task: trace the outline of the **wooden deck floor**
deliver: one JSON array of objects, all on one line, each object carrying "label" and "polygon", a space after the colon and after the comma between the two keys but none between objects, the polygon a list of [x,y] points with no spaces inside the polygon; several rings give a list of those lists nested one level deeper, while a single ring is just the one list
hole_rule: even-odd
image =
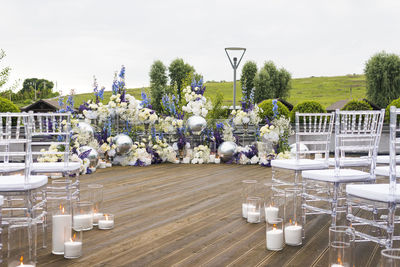
[{"label": "wooden deck floor", "polygon": [[[286,247],[280,252],[267,251],[265,247],[265,223],[255,224],[248,224],[241,216],[240,200],[241,180],[250,178],[265,181],[271,181],[271,169],[257,166],[227,165],[194,165],[162,164],[145,167],[115,167],[99,170],[95,174],[82,176],[82,187],[90,183],[102,183],[105,189],[104,204],[105,211],[116,214],[116,227],[112,230],[104,231],[96,229],[84,233],[84,243],[83,256],[75,260],[66,260],[61,256],[51,255],[50,248],[38,250],[38,266],[198,266],[327,266],[327,249],[329,220],[328,216],[317,216],[310,219],[306,225],[307,237],[302,247]],[[380,256],[380,248],[372,243],[357,244],[357,266],[376,266]]]}]

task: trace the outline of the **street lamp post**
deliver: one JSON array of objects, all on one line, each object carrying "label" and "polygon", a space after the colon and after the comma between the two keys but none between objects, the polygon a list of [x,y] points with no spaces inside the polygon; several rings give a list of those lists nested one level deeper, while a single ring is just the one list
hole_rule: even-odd
[{"label": "street lamp post", "polygon": [[[233,109],[236,110],[236,71],[246,51],[246,48],[236,47],[229,47],[225,48],[225,51],[231,64],[234,71],[233,86]],[[228,52],[229,51],[243,51],[239,60],[238,62],[237,57],[233,57],[233,63]]]}]

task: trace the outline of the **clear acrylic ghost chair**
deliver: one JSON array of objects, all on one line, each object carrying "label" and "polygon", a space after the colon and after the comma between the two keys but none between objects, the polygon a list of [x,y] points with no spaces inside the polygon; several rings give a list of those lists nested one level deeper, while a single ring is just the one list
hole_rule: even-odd
[{"label": "clear acrylic ghost chair", "polygon": [[[294,159],[284,160],[275,160],[271,161],[272,171],[273,190],[279,194],[285,193],[283,189],[288,186],[301,188],[301,171],[306,170],[324,169],[328,168],[329,150],[334,118],[334,113],[300,113],[296,112],[295,116],[296,128],[295,139],[296,137],[296,156]],[[288,178],[284,173],[286,169],[290,173]],[[307,147],[307,149],[303,149],[303,147]]]},{"label": "clear acrylic ghost chair", "polygon": [[47,217],[47,211],[45,187],[48,181],[47,176],[41,175],[32,175],[30,170],[31,160],[31,126],[28,113],[0,113],[0,119],[6,126],[2,125],[2,130],[7,137],[0,140],[0,146],[5,147],[4,151],[0,151],[0,156],[5,158],[12,162],[19,161],[24,167],[22,171],[14,174],[5,174],[0,177],[0,194],[4,196],[4,204],[2,210],[2,224],[7,226],[10,221],[31,219],[38,223],[41,223],[43,228],[43,247],[46,247]]},{"label": "clear acrylic ghost chair", "polygon": [[[3,259],[2,254],[3,256],[3,251],[2,234],[2,224],[0,223],[0,266],[3,262]],[[0,197],[0,222],[2,221],[2,207],[4,203],[4,198],[1,194]]]},{"label": "clear acrylic ghost chair", "polygon": [[[393,240],[400,240],[400,235],[395,236],[394,233],[396,205],[400,202],[400,185],[396,185],[396,178],[400,177],[400,167],[396,165],[396,159],[400,150],[400,109],[393,106],[390,109],[390,136],[389,140],[390,162],[389,166],[376,167],[376,175],[381,175],[389,177],[389,183],[379,184],[357,184],[347,185],[346,189],[347,197],[347,218],[349,222],[356,230],[357,241],[372,241],[391,249],[393,245]],[[358,231],[365,228],[364,225],[368,225],[377,231],[366,232]],[[384,214],[378,219],[376,215],[378,211],[383,211]],[[372,216],[363,216],[360,214],[367,214]],[[365,213],[357,212],[361,210]]]},{"label": "clear acrylic ghost chair", "polygon": [[[337,213],[345,213],[345,195],[341,186],[350,183],[362,183],[375,181],[375,165],[377,150],[382,129],[385,110],[375,111],[342,111],[336,110],[335,129],[335,168],[322,170],[308,170],[302,172],[303,183],[302,190],[303,225],[305,225],[307,215],[318,214],[327,214],[331,215],[331,225],[336,227]],[[348,168],[342,162],[346,160],[346,154],[351,154],[353,153],[366,154],[370,163],[370,168],[369,172]],[[326,186],[326,190],[314,190],[307,185],[310,184],[314,185],[317,183],[322,184]]]},{"label": "clear acrylic ghost chair", "polygon": [[[47,174],[58,173],[62,173],[67,181],[74,180],[71,184],[71,188],[76,188],[72,192],[72,197],[78,199],[79,199],[79,177],[80,163],[70,161],[70,145],[71,123],[71,113],[30,113],[30,117],[33,129],[32,134],[32,153],[33,157],[32,170],[33,173],[43,173]],[[55,155],[62,156],[57,162],[47,162],[39,159],[42,158],[51,157]],[[50,151],[46,150],[52,145],[64,148],[59,151]],[[75,178],[71,178],[70,174],[75,174]],[[40,150],[45,147],[45,152]]]}]

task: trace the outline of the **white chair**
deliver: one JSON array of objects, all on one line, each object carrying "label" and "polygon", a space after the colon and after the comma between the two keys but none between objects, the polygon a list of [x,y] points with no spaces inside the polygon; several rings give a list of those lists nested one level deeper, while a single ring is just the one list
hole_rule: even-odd
[{"label": "white chair", "polygon": [[[385,184],[353,184],[346,187],[348,209],[347,210],[347,218],[352,226],[356,228],[356,235],[359,241],[372,241],[391,249],[393,245],[393,240],[400,240],[400,236],[394,236],[394,229],[396,205],[400,202],[400,185],[396,185],[396,178],[400,177],[400,166],[396,166],[397,157],[396,153],[400,148],[400,139],[398,136],[400,133],[400,121],[398,117],[400,114],[400,110],[393,106],[390,109],[390,138],[389,142],[390,158],[390,166],[381,166],[376,168],[376,175],[389,176],[389,183]],[[380,235],[381,231],[372,231],[369,233],[361,232],[359,226],[368,225],[372,227],[376,230],[382,230],[385,235]],[[388,211],[386,215],[381,217],[382,219],[378,219],[376,215],[378,210]],[[356,209],[366,211],[366,214],[373,214],[372,219],[366,216],[362,216],[361,213],[355,212]]]},{"label": "white chair", "polygon": [[6,161],[21,161],[24,166],[22,173],[12,174],[7,174],[0,177],[0,194],[4,196],[4,205],[2,209],[2,221],[3,225],[7,225],[10,220],[23,220],[32,219],[39,223],[42,223],[43,231],[43,247],[46,247],[46,240],[47,224],[46,220],[47,212],[45,187],[48,180],[46,175],[32,175],[30,170],[31,156],[30,146],[31,138],[31,126],[28,113],[0,113],[0,120],[7,124],[1,126],[1,130],[7,137],[0,140],[0,147],[5,147],[5,151],[0,152],[0,157],[6,158]]},{"label": "white chair", "polygon": [[[345,196],[340,190],[342,185],[355,182],[362,183],[375,181],[375,168],[377,151],[383,124],[384,114],[385,110],[375,111],[341,111],[337,110],[335,122],[335,168],[322,170],[308,170],[302,172],[303,184],[302,202],[303,214],[303,225],[305,225],[307,215],[316,214],[327,214],[331,215],[331,225],[336,227],[337,213],[345,213],[345,208],[342,201],[345,201]],[[369,173],[362,170],[346,168],[346,156],[353,153],[367,154],[370,165]],[[326,184],[326,190],[314,190],[307,185],[317,183]],[[342,204],[338,206],[338,201]]]},{"label": "white chair", "polygon": [[[80,162],[72,162],[69,160],[70,152],[71,119],[71,113],[30,113],[30,117],[33,129],[32,132],[32,153],[33,157],[32,170],[33,173],[47,174],[56,173],[62,173],[66,180],[76,180],[71,182],[71,187],[76,189],[72,191],[72,198],[79,199],[80,190],[79,187],[79,178]],[[60,162],[37,162],[37,158],[53,154],[62,155],[63,157]],[[62,152],[59,151],[55,152],[47,151],[41,152],[39,148],[47,148],[53,144],[64,148]],[[70,173],[73,174],[75,178],[71,177]]]},{"label": "white chair", "polygon": [[[329,149],[334,119],[334,113],[300,113],[296,112],[296,131],[295,135],[296,141],[296,158],[287,160],[271,160],[272,172],[273,190],[280,193],[283,193],[283,188],[288,186],[301,187],[301,171],[305,170],[326,169],[330,166],[328,165],[329,153]],[[291,171],[290,177],[285,177],[281,174],[277,176],[276,171],[288,170]],[[314,158],[317,154],[322,158],[318,160],[310,159],[310,157]],[[292,171],[294,171],[294,180],[292,177]],[[306,146],[309,149],[301,149]]]}]

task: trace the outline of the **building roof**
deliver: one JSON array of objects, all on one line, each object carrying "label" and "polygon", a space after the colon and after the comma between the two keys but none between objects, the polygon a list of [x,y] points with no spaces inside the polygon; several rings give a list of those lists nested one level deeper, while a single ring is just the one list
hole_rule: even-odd
[{"label": "building roof", "polygon": [[336,102],[327,107],[326,109],[328,112],[335,111],[337,109],[341,110],[350,100],[340,100]]},{"label": "building roof", "polygon": [[21,107],[21,111],[27,112],[31,111],[36,112],[53,112],[57,111],[62,108],[61,107],[58,102],[57,100],[51,99],[42,99],[22,108]]}]

